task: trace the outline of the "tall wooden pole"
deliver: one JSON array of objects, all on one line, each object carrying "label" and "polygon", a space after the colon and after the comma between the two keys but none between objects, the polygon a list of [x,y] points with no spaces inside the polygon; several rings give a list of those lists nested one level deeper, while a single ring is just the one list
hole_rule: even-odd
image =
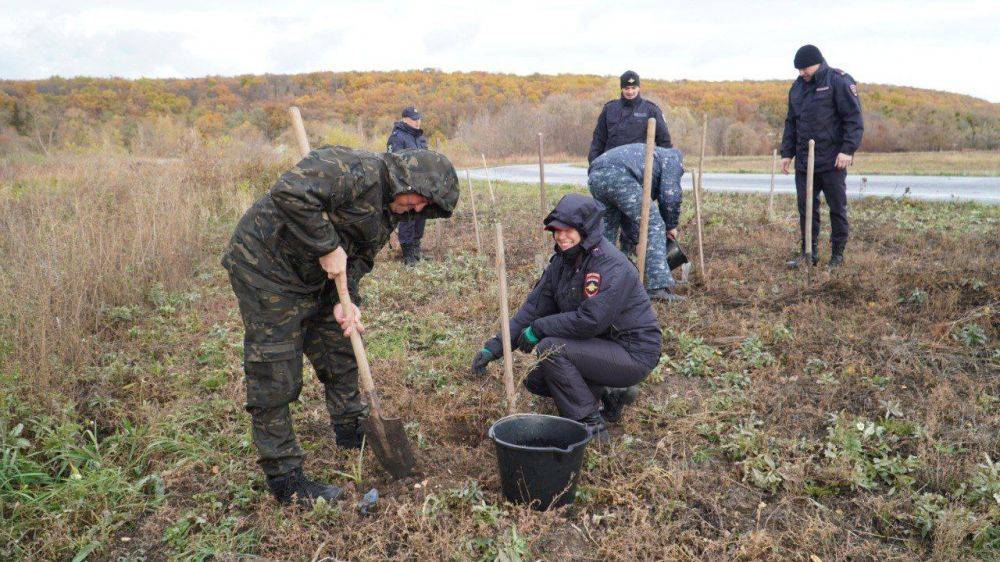
[{"label": "tall wooden pole", "polygon": [[496,259],[500,302],[500,328],[504,360],[504,381],[507,403],[507,409],[509,414],[515,413],[516,391],[514,386],[511,341],[511,336],[509,328],[509,320],[508,291],[506,275],[505,257],[502,225],[497,221],[496,226],[496,245],[497,255]]},{"label": "tall wooden pole", "polygon": [[695,211],[696,231],[698,251],[699,268],[700,274],[703,280],[707,280],[704,262],[703,237],[701,211],[701,196],[700,198],[702,179],[702,170],[696,169],[693,174],[693,191],[695,203]]},{"label": "tall wooden pole", "polygon": [[289,109],[289,113],[295,137],[298,145],[299,151],[301,156],[304,157],[310,152],[310,146],[302,120],[300,111],[297,106],[291,106]]},{"label": "tall wooden pole", "polygon": [[651,204],[651,196],[656,126],[655,118],[648,118],[647,123],[643,177],[639,238],[637,246],[637,265],[639,273],[640,282],[644,284],[646,257],[648,246],[649,216]]},{"label": "tall wooden pole", "polygon": [[496,211],[496,199],[492,183],[490,174],[485,157],[485,155],[481,153],[483,163],[483,167],[486,177],[493,206],[493,211],[495,215]]},{"label": "tall wooden pole", "polygon": [[474,223],[474,227],[477,249],[477,253],[481,255],[482,254],[481,239],[480,231],[478,221],[474,189],[470,173],[467,169],[466,171],[467,179],[469,186],[470,198]]},{"label": "tall wooden pole", "polygon": [[[540,183],[539,181],[540,213],[540,223],[544,220],[548,213],[548,207],[545,184],[544,160],[543,133],[539,132],[538,138],[539,173]],[[541,238],[541,255],[544,256],[548,248],[548,239],[547,232],[543,230]]]},{"label": "tall wooden pole", "polygon": [[813,234],[812,230],[813,220],[814,158],[815,141],[811,138],[808,144],[809,150],[807,164],[806,199],[806,208],[804,224],[804,238],[806,270],[806,275],[807,283],[811,280],[812,258],[812,242]]},{"label": "tall wooden pole", "polygon": [[703,113],[703,123],[701,140],[699,164],[698,166],[699,174],[698,176],[700,181],[704,172],[705,168],[704,162],[706,149],[707,135],[707,113]]},{"label": "tall wooden pole", "polygon": [[773,149],[772,156],[772,161],[770,181],[770,188],[767,206],[767,220],[770,222],[774,222],[773,199],[775,188],[775,177],[778,159],[777,156],[777,149]]},{"label": "tall wooden pole", "polygon": [[704,264],[703,239],[701,214],[700,197],[703,186],[704,162],[707,140],[707,113],[703,113],[703,121],[700,152],[699,165],[696,174],[696,184],[693,189],[695,198],[697,235],[699,256],[699,264],[700,274],[703,280],[707,280],[707,276]]}]

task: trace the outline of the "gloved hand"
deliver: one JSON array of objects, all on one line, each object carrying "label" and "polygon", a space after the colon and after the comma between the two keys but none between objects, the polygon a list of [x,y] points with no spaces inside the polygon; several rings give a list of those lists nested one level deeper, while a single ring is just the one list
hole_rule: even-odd
[{"label": "gloved hand", "polygon": [[494,360],[498,358],[489,350],[484,348],[476,354],[473,360],[471,370],[474,375],[481,375],[485,373],[487,365]]},{"label": "gloved hand", "polygon": [[541,339],[535,332],[530,325],[519,334],[514,343],[514,347],[523,352],[524,353],[530,353]]}]

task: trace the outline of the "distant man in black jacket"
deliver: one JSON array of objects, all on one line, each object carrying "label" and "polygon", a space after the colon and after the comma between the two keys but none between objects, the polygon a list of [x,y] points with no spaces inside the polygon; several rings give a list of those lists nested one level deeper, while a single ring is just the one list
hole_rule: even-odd
[{"label": "distant man in black jacket", "polygon": [[[818,48],[812,45],[805,45],[796,52],[793,64],[800,74],[789,91],[788,107],[781,147],[782,172],[788,174],[793,157],[795,161],[796,186],[800,219],[800,254],[798,258],[787,263],[792,269],[809,259],[814,266],[819,261],[817,240],[820,224],[819,196],[822,192],[830,209],[831,229],[831,268],[843,264],[848,234],[846,183],[847,167],[852,164],[854,154],[861,144],[863,132],[862,110],[856,84],[852,77],[842,70],[830,68]],[[815,141],[814,181],[811,254],[807,259],[804,238],[805,221],[808,144],[810,139]]]},{"label": "distant man in black jacket", "polygon": [[[402,120],[394,122],[394,127],[387,140],[387,152],[394,153],[406,149],[418,148],[427,149],[427,142],[421,127],[422,116],[414,106],[407,106],[402,113]],[[404,263],[410,266],[415,265],[421,258],[420,247],[425,227],[425,219],[422,215],[413,220],[399,223],[398,236],[402,249]]]},{"label": "distant man in black jacket", "polygon": [[664,148],[672,148],[669,132],[661,110],[656,104],[640,97],[640,76],[630,69],[620,76],[621,98],[606,103],[598,119],[588,157],[589,164],[608,150],[622,145],[636,143],[645,143],[647,124],[647,120],[651,117],[656,119],[655,145]]}]

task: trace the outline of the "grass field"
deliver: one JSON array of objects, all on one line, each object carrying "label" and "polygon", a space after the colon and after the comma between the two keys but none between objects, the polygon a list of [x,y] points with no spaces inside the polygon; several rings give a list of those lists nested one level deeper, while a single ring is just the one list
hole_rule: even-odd
[{"label": "grass field", "polygon": [[[140,165],[123,157],[67,156],[49,161],[4,159],[0,176],[0,320],[0,559],[93,560],[305,559],[310,560],[763,560],[996,560],[1000,555],[1000,276],[1000,206],[867,199],[851,202],[852,234],[847,265],[835,272],[819,267],[810,285],[781,265],[795,244],[793,200],[778,196],[774,225],[763,220],[763,197],[708,193],[704,195],[707,281],[690,286],[687,303],[657,309],[665,330],[664,358],[605,447],[589,448],[576,501],[568,510],[539,513],[503,502],[487,427],[504,412],[498,365],[482,378],[468,374],[470,358],[498,323],[491,229],[483,227],[486,255],[477,255],[466,184],[456,218],[431,222],[424,244],[432,260],[406,270],[388,248],[362,287],[370,357],[388,409],[405,419],[421,460],[421,475],[392,483],[373,459],[336,449],[320,387],[308,367],[302,400],[293,409],[309,472],[349,487],[346,501],[307,509],[280,508],[268,495],[250,443],[241,369],[242,325],[218,257],[239,213],[289,165],[262,147],[223,146],[173,162]],[[537,195],[531,186],[498,185],[499,207],[487,210],[485,185],[477,184],[481,216],[499,217],[506,227],[512,307],[520,304],[536,277]],[[372,515],[361,515],[353,506],[373,486],[381,495]],[[681,221],[681,239],[692,248],[692,205],[687,201]],[[521,410],[552,411],[521,390]],[[530,368],[528,357],[515,353],[518,378]],[[551,203],[570,188],[553,186]]]},{"label": "grass field", "polygon": [[[854,163],[849,170],[851,174],[884,175],[917,175],[1000,176],[1000,153],[993,151],[952,151],[948,152],[860,153],[856,154]],[[770,173],[772,158],[768,156],[707,156],[705,162],[706,172],[731,173]],[[689,166],[697,166],[697,154],[688,154],[686,160]],[[780,174],[780,155],[777,171]],[[578,166],[585,167],[586,163],[577,163]]]}]

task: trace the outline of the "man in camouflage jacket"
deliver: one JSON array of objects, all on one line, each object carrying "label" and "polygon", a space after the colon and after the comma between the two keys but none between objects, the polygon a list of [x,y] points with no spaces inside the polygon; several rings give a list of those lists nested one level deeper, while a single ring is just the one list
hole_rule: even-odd
[{"label": "man in camouflage jacket", "polygon": [[294,497],[303,502],[317,497],[336,498],[340,489],[314,482],[302,476],[303,453],[294,434],[288,405],[297,399],[302,387],[302,355],[307,355],[325,389],[326,404],[340,447],[360,447],[360,420],[368,409],[360,400],[357,384],[357,366],[348,336],[351,330],[364,331],[357,314],[345,314],[339,303],[333,278],[346,271],[351,299],[359,302],[358,281],[373,268],[375,256],[386,243],[398,220],[450,217],[458,198],[458,181],[454,167],[442,154],[418,149],[381,154],[328,146],[316,149],[280,178],[268,192],[254,203],[238,223],[221,263],[228,271],[245,326],[244,367],[247,392],[246,408],[251,415],[253,440],[272,493],[283,504]]}]

